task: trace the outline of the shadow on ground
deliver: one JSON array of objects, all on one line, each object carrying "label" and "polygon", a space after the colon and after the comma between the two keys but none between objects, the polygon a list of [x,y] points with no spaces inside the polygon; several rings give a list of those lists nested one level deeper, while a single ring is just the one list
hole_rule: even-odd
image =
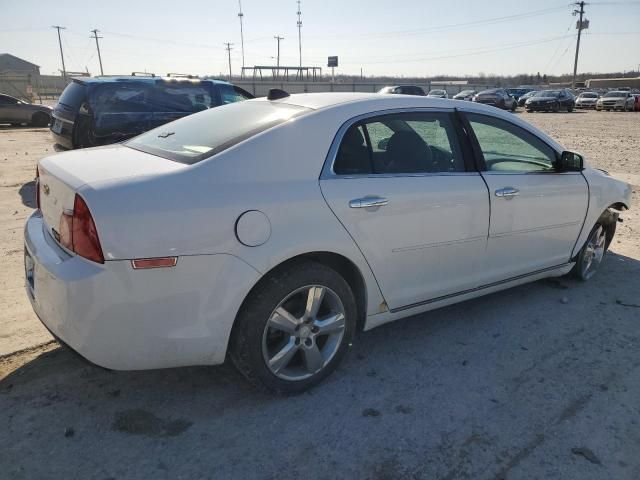
[{"label": "shadow on ground", "polygon": [[296,397],[277,397],[255,391],[229,365],[140,372],[114,372],[95,367],[59,347],[13,369],[0,383],[0,408],[8,423],[0,432],[0,461],[11,478],[316,478],[448,478],[501,479],[558,478],[568,479],[639,478],[640,360],[637,354],[640,341],[640,306],[637,301],[640,261],[609,252],[599,274],[590,282],[580,283],[565,277],[537,282],[390,324],[360,335],[343,365],[318,388]]},{"label": "shadow on ground", "polygon": [[25,206],[36,209],[36,196],[35,181],[31,181],[22,185],[19,190],[19,194],[22,202]]}]

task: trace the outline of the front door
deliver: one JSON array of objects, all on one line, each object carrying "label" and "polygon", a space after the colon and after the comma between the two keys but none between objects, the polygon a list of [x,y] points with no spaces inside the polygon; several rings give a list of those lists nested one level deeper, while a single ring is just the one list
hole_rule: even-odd
[{"label": "front door", "polygon": [[451,112],[397,113],[377,116],[358,121],[345,131],[330,171],[323,172],[321,188],[329,206],[348,231],[366,258],[391,309],[402,308],[480,285],[484,276],[482,268],[488,230],[489,204],[487,189],[479,173],[466,166],[463,150],[466,141],[455,126],[455,118]]},{"label": "front door", "polygon": [[486,269],[491,281],[497,281],[569,263],[572,250],[581,230],[588,206],[588,185],[580,172],[557,173],[554,168],[557,155],[554,149],[539,138],[513,123],[491,116],[468,113],[467,117],[474,133],[484,161],[483,176],[489,189],[491,205],[491,217],[487,250]]}]

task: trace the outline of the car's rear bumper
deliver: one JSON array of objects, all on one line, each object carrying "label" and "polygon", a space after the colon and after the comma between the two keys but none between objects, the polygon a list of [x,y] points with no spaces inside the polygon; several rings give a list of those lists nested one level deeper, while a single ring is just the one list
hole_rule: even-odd
[{"label": "car's rear bumper", "polygon": [[180,257],[175,267],[134,271],[129,260],[111,261],[98,264],[68,253],[60,247],[46,230],[40,212],[34,212],[25,225],[25,265],[27,294],[37,315],[51,333],[91,362],[110,369],[131,370],[223,363],[225,357],[228,338],[237,312],[246,294],[259,278],[259,273],[239,258],[224,254]]}]

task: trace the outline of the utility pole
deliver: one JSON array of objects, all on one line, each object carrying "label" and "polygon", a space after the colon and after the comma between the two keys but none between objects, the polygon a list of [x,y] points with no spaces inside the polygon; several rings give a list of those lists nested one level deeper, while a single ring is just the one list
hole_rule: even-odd
[{"label": "utility pole", "polygon": [[301,1],[297,0],[298,8],[297,14],[298,18],[297,23],[298,30],[299,44],[299,67],[302,67],[302,58],[301,37],[301,30],[302,26],[301,15],[301,10],[300,5]]},{"label": "utility pole", "polygon": [[98,39],[104,37],[99,37],[98,35],[99,29],[95,29],[91,31],[94,35],[95,40],[96,44],[99,61],[101,75],[104,75],[102,63],[101,58],[101,54],[100,52]]},{"label": "utility pole", "polygon": [[577,8],[579,5],[580,9],[578,11],[576,8],[573,12],[573,16],[579,14],[579,19],[577,25],[578,33],[575,56],[574,63],[573,77],[572,82],[572,89],[575,89],[577,70],[579,51],[581,35],[582,30],[588,28],[589,23],[587,19],[583,21],[584,11],[584,6],[587,4],[583,1],[573,3]]},{"label": "utility pole", "polygon": [[225,42],[224,45],[226,45],[226,49],[228,53],[229,74],[229,80],[231,83],[232,77],[231,58],[231,52],[233,43],[231,43]]},{"label": "utility pole", "polygon": [[58,26],[53,26],[51,27],[57,29],[61,59],[62,63],[62,74],[64,79],[66,80],[66,67],[65,67],[63,51],[61,41],[61,35],[60,30],[62,30],[66,29],[66,27]]},{"label": "utility pole", "polygon": [[244,41],[243,38],[243,16],[244,16],[242,11],[241,0],[238,0],[239,6],[239,11],[238,15],[240,23],[241,45],[242,63],[242,67],[244,70],[245,64]]},{"label": "utility pole", "polygon": [[279,70],[280,62],[280,41],[284,39],[284,37],[278,35],[273,37],[277,40],[277,67]]}]

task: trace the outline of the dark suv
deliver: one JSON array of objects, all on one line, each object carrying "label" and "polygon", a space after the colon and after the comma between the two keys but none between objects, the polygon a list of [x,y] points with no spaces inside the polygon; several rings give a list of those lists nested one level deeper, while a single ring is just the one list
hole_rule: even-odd
[{"label": "dark suv", "polygon": [[238,87],[223,81],[203,79],[161,77],[145,77],[125,76],[112,77],[74,78],[62,93],[52,113],[51,131],[56,143],[67,149],[91,147],[120,142],[156,127],[190,114],[225,104],[252,98],[251,94]]}]

